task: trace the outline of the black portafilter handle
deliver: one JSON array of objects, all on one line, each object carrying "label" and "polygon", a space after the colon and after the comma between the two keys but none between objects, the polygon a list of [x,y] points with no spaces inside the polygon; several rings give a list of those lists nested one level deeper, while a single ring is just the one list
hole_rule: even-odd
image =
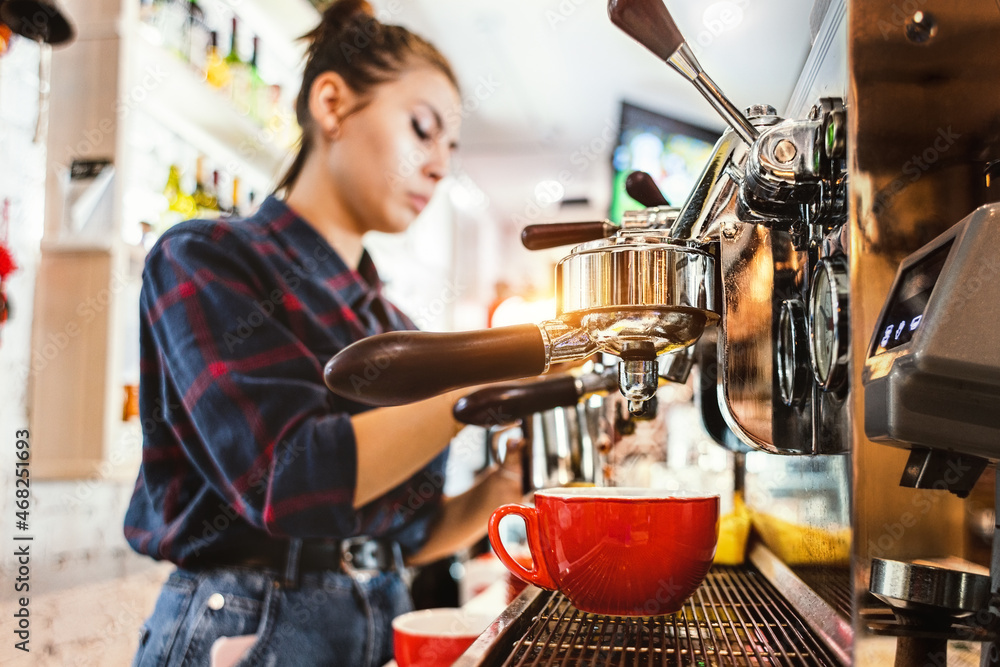
[{"label": "black portafilter handle", "polygon": [[526,416],[560,407],[575,405],[581,397],[581,390],[577,379],[571,375],[562,375],[535,381],[494,385],[477,390],[458,400],[453,408],[453,415],[457,421],[467,424],[486,427],[493,427],[513,424]]},{"label": "black portafilter handle", "polygon": [[662,59],[667,60],[685,43],[685,39],[677,27],[662,0],[609,0],[608,11],[611,21],[623,31]]},{"label": "black portafilter handle", "polygon": [[400,405],[426,399],[460,387],[535,376],[546,370],[546,351],[540,328],[533,323],[477,331],[449,333],[402,331],[375,335],[353,343],[329,360],[324,369],[324,382],[334,393],[364,404],[378,406]]},{"label": "black portafilter handle", "polygon": [[591,221],[587,222],[553,223],[528,225],[522,230],[521,237],[523,246],[529,250],[542,250],[570,244],[574,245],[611,236],[620,228],[607,221]]},{"label": "black portafilter handle", "polygon": [[652,176],[646,172],[642,171],[633,171],[626,177],[625,188],[628,195],[641,204],[646,207],[670,206],[669,202],[660,190]]}]

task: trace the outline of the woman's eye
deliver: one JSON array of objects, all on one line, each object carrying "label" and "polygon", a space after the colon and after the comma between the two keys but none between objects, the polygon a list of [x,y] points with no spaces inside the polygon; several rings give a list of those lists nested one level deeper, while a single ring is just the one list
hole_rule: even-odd
[{"label": "woman's eye", "polygon": [[416,135],[422,140],[426,141],[432,138],[431,134],[431,130],[424,127],[418,119],[415,116],[412,120],[412,127]]}]

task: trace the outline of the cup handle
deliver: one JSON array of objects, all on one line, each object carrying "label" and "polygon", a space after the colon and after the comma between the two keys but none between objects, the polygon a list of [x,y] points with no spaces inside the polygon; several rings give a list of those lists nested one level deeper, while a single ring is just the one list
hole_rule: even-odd
[{"label": "cup handle", "polygon": [[[543,559],[538,556],[540,552],[537,513],[536,508],[515,504],[507,504],[496,509],[490,517],[488,525],[488,533],[490,542],[500,560],[510,572],[523,581],[548,590],[559,589],[547,570]],[[520,516],[525,522],[528,546],[532,556],[533,567],[530,571],[510,556],[500,540],[499,527],[502,518],[512,514]]]}]

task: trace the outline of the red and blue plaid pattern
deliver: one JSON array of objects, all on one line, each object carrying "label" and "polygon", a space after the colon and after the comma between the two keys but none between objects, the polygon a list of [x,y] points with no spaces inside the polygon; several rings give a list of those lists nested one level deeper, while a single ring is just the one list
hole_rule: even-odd
[{"label": "red and blue plaid pattern", "polygon": [[368,408],[335,395],[325,387],[321,370],[328,359],[353,341],[385,331],[415,328],[410,320],[382,296],[380,279],[367,252],[356,270],[347,267],[330,245],[280,200],[270,196],[252,218],[185,222],[167,231],[147,257],[141,297],[141,378],[139,400],[143,434],[142,464],[125,521],[124,535],[136,551],[183,565],[185,560],[256,544],[262,540],[296,538],[340,539],[361,534],[399,540],[406,552],[420,547],[440,500],[447,449],[418,474],[382,498],[356,511],[352,506],[356,472],[356,444],[349,416]]}]

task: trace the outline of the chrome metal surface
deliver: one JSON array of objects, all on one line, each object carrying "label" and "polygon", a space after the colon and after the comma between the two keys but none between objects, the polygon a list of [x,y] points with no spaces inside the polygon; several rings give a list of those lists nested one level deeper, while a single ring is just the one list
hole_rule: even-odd
[{"label": "chrome metal surface", "polygon": [[580,612],[559,593],[540,592],[534,602],[544,601],[519,638],[508,632],[502,642],[481,640],[455,664],[460,667],[486,666],[559,665],[566,667],[593,665],[639,666],[644,665],[846,665],[816,637],[769,582],[753,566],[712,568],[703,584],[679,613],[668,616],[632,618],[595,615]]},{"label": "chrome metal surface", "polygon": [[969,615],[986,608],[990,595],[990,578],[984,575],[932,566],[879,558],[873,558],[869,588],[871,593],[897,610],[945,614],[954,617]]},{"label": "chrome metal surface", "polygon": [[639,229],[646,230],[671,228],[674,224],[681,208],[670,206],[657,206],[643,209],[634,209],[625,211],[622,215],[621,228],[626,229]]},{"label": "chrome metal surface", "polygon": [[724,94],[704,71],[691,49],[685,41],[667,61],[673,68],[694,84],[697,89],[738,135],[742,140],[748,144],[752,143],[757,137],[757,131],[746,118]]},{"label": "chrome metal surface", "polygon": [[574,326],[571,326],[560,320],[547,320],[538,325],[542,335],[544,346],[546,363],[545,370],[553,363],[583,359],[599,350],[599,344],[590,337],[587,331]]},{"label": "chrome metal surface", "polygon": [[773,151],[774,158],[783,165],[790,165],[797,156],[798,152],[795,144],[787,139],[781,139],[774,144]]},{"label": "chrome metal surface", "polygon": [[[749,552],[749,559],[800,615],[802,619],[837,657],[843,664],[849,664],[851,660],[853,633],[849,608],[846,616],[830,604],[808,585],[790,568],[763,545],[757,543]],[[840,569],[847,587],[849,580],[849,569]]]},{"label": "chrome metal surface", "polygon": [[840,256],[820,260],[814,270],[811,283],[808,318],[810,361],[817,385],[825,391],[833,391],[841,387],[847,376],[847,366],[850,354],[849,339],[849,279],[844,259]]},{"label": "chrome metal surface", "polygon": [[853,584],[849,564],[840,567],[819,565],[800,565],[791,567],[792,572],[809,588],[841,616],[846,619],[851,619],[854,606]]},{"label": "chrome metal surface", "polygon": [[508,647],[520,639],[533,621],[534,616],[548,601],[550,593],[529,585],[520,593],[461,656],[454,662],[453,667],[474,667],[485,665],[501,664],[507,654]]},{"label": "chrome metal surface", "polygon": [[644,413],[644,403],[652,398],[655,394],[659,384],[658,365],[656,360],[630,359],[624,359],[619,365],[619,389],[628,402],[629,411],[634,415]]},{"label": "chrome metal surface", "polygon": [[670,231],[669,237],[674,240],[707,243],[718,239],[720,228],[728,221],[739,222],[735,206],[739,186],[749,148],[734,132],[727,130],[717,142],[709,159],[693,191],[681,209]]},{"label": "chrome metal surface", "polygon": [[[834,160],[842,142],[843,109],[836,102],[817,106],[812,120],[786,122],[772,115],[754,115],[750,120],[762,131],[750,148],[728,130],[720,139],[693,192],[668,233],[671,240],[702,243],[718,243],[722,278],[722,321],[719,358],[722,362],[720,401],[731,430],[748,445],[768,452],[797,454],[838,453],[846,450],[850,438],[844,397],[833,400],[816,395],[812,388],[789,385],[792,377],[780,371],[795,368],[778,355],[779,320],[785,299],[806,301],[818,245],[827,243],[823,233],[844,223],[844,183],[841,162]],[[792,165],[779,164],[773,154],[777,145],[795,146]],[[827,128],[832,133],[828,151],[825,140]],[[761,113],[772,109],[750,108],[750,112]],[[781,396],[782,389],[796,397]]]},{"label": "chrome metal surface", "polygon": [[809,388],[809,375],[808,338],[805,311],[801,301],[795,299],[783,301],[779,318],[776,346],[776,359],[778,383],[782,401],[785,405],[790,407],[803,401]]},{"label": "chrome metal surface", "polygon": [[685,383],[690,375],[695,359],[695,347],[692,345],[666,354],[661,356],[659,360],[659,375],[668,381],[678,383]]},{"label": "chrome metal surface", "polygon": [[535,414],[529,417],[530,425],[526,427],[524,435],[530,437],[531,445],[527,454],[527,468],[525,472],[527,491],[532,491],[575,483],[601,485],[601,472],[600,457],[594,445],[605,437],[610,437],[611,425],[600,421],[599,417],[603,412],[603,405],[599,402],[595,405],[589,401],[583,401],[573,406],[561,407]]},{"label": "chrome metal surface", "polygon": [[581,326],[602,350],[621,356],[627,350],[629,355],[639,356],[641,347],[646,347],[643,357],[650,360],[659,354],[690,345],[700,336],[705,326],[718,320],[715,301],[715,261],[711,254],[699,249],[669,242],[664,232],[622,231],[614,237],[580,245],[558,263],[556,271],[557,306],[560,319]]},{"label": "chrome metal surface", "polygon": [[737,236],[720,247],[724,308],[719,345],[720,377],[720,406],[729,426],[738,437],[752,447],[775,453],[813,453],[811,425],[812,401],[811,396],[793,408],[782,403],[775,377],[776,342],[774,334],[781,304],[789,298],[798,298],[800,286],[805,284],[806,259],[795,252],[790,235],[784,232],[754,225],[743,225]]},{"label": "chrome metal surface", "polygon": [[[836,187],[827,176],[824,146],[826,116],[815,119],[797,120],[784,120],[762,129],[760,138],[752,146],[747,160],[745,179],[741,189],[741,203],[746,210],[745,217],[751,220],[757,217],[773,221],[788,230],[803,217],[801,207],[813,204],[821,207],[823,190]],[[825,215],[824,211],[814,215]]]}]

